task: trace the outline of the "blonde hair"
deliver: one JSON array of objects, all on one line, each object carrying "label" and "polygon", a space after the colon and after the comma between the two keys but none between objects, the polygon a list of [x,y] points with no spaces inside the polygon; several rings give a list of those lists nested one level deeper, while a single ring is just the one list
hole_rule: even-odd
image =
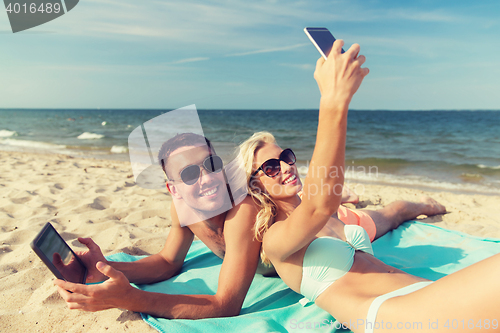
[{"label": "blonde hair", "polygon": [[[246,174],[248,193],[259,207],[260,209],[257,215],[255,224],[254,225],[254,236],[256,240],[262,242],[264,235],[273,223],[277,212],[277,205],[268,193],[263,189],[256,185],[256,181],[252,175],[254,171],[255,157],[256,152],[266,144],[276,144],[276,140],[272,134],[268,132],[257,132],[244,142],[240,144],[238,158],[244,169]],[[261,246],[261,260],[265,265],[272,265]]]}]

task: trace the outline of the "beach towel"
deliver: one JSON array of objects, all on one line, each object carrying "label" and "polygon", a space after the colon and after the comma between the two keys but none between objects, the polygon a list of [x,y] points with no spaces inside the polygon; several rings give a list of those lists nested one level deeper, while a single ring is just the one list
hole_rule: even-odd
[{"label": "beach towel", "polygon": [[[193,320],[176,319],[172,320],[155,317],[141,313],[145,322],[160,332],[287,332],[291,331],[324,332],[350,332],[342,329],[332,316],[312,303],[305,303],[302,296],[292,291],[277,277],[264,277],[257,274],[253,280],[239,316],[234,317]],[[434,280],[463,268],[478,261],[500,252],[500,239],[474,237],[463,233],[448,230],[427,224],[411,221],[388,233],[373,243],[374,255],[384,262],[411,274]],[[166,281],[148,285],[136,285],[141,289],[147,291],[174,294],[216,294],[218,278],[222,260],[214,255],[201,241],[195,241],[192,245],[180,274]],[[122,253],[117,253],[106,258],[113,261],[133,261],[142,258]]]}]

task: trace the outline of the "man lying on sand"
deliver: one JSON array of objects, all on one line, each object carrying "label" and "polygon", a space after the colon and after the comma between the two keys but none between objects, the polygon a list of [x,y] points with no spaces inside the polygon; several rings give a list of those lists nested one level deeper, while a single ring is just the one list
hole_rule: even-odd
[{"label": "man lying on sand", "polygon": [[[176,136],[163,144],[159,154],[159,160],[167,177],[167,188],[174,198],[179,199],[195,211],[216,212],[220,214],[202,221],[182,227],[175,206],[171,205],[172,226],[163,249],[158,253],[134,262],[107,262],[98,245],[89,238],[79,238],[80,242],[87,246],[89,250],[79,254],[89,270],[87,283],[105,281],[101,284],[91,285],[76,284],[60,280],[54,282],[69,308],[90,311],[98,311],[113,308],[118,308],[145,313],[159,317],[192,319],[233,316],[238,315],[255,273],[272,274],[274,268],[264,266],[260,261],[260,243],[254,239],[254,225],[259,207],[249,196],[226,212],[218,212],[225,204],[222,188],[226,185],[220,160],[207,139],[197,134],[185,133]],[[148,284],[166,280],[176,275],[181,269],[195,235],[215,254],[223,260],[219,277],[218,288],[215,295],[175,295],[147,292],[132,287],[129,283]],[[444,213],[444,207],[427,197],[421,203],[397,202],[386,207],[367,219],[350,215],[350,220],[343,223],[371,224],[373,238],[379,237],[403,222],[425,213],[429,215]]]}]

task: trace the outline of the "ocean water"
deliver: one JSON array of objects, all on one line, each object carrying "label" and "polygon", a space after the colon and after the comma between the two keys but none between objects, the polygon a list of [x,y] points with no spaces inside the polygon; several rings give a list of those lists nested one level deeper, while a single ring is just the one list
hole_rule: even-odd
[{"label": "ocean water", "polygon": [[[500,194],[500,111],[357,111],[353,110],[349,112],[345,168],[347,181],[384,183],[408,186],[424,187],[429,189]],[[93,110],[5,109],[0,111],[0,150],[51,152],[98,158],[128,160],[127,145],[129,135],[133,129],[150,119],[171,110]],[[283,148],[291,148],[296,152],[300,174],[305,175],[315,144],[318,110],[197,110],[205,136],[229,150],[255,132],[265,130],[273,133]]]}]

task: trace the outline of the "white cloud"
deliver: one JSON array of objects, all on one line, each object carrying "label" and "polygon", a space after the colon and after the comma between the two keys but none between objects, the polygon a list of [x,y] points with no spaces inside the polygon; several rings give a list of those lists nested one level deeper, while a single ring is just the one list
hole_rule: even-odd
[{"label": "white cloud", "polygon": [[302,70],[306,70],[310,71],[310,70],[314,69],[314,65],[309,63],[302,64],[284,63],[280,63],[282,64],[278,64],[281,66],[294,68]]},{"label": "white cloud", "polygon": [[211,59],[207,57],[193,57],[195,58],[189,58],[183,59],[176,61],[170,63],[172,64],[178,64],[194,62],[205,61]]},{"label": "white cloud", "polygon": [[423,57],[429,59],[441,56],[447,56],[463,48],[463,40],[459,39],[454,39],[455,36],[450,36],[449,38],[419,35],[403,34],[396,37],[390,37],[356,36],[345,36],[345,40],[353,40],[361,45],[361,54],[368,55],[365,53],[368,49],[374,55],[407,57],[414,56]]},{"label": "white cloud", "polygon": [[[361,46],[361,53],[367,56],[366,66],[373,70],[368,79],[378,82],[371,89],[396,86],[402,90],[409,90],[408,82],[420,77],[433,82],[443,82],[443,77],[456,76],[458,84],[468,83],[473,78],[486,78],[485,83],[495,82],[496,68],[493,55],[498,54],[497,31],[498,23],[493,14],[485,14],[479,10],[466,13],[462,5],[427,2],[418,4],[396,2],[349,0],[289,0],[204,0],[184,1],[81,0],[74,10],[40,28],[34,28],[25,34],[3,35],[3,48],[8,51],[0,55],[0,62],[10,65],[0,68],[5,84],[13,77],[19,78],[19,86],[47,86],[48,72],[54,70],[60,79],[49,81],[58,87],[67,82],[78,81],[90,91],[101,92],[94,86],[102,86],[104,82],[115,89],[117,98],[131,86],[145,96],[151,96],[145,86],[150,82],[176,97],[186,90],[191,95],[201,94],[206,87],[192,83],[217,81],[221,85],[240,87],[240,79],[246,91],[253,88],[265,95],[268,91],[262,87],[270,80],[259,80],[269,74],[269,68],[300,77],[314,68],[314,60],[319,56],[302,31],[303,27],[312,25],[329,27],[336,37],[341,37],[348,43],[358,42]],[[275,53],[271,63],[259,63],[264,57],[244,58],[248,56]],[[15,105],[21,93],[6,95]],[[0,16],[6,31],[9,27],[7,15]],[[35,36],[28,36],[47,29],[55,33]],[[148,99],[137,98],[135,103],[150,103]],[[378,99],[379,103],[393,103],[388,99]],[[443,26],[444,30],[435,32],[430,29]],[[293,96],[294,101],[300,104],[301,96]],[[302,89],[303,82],[297,79],[296,85]],[[201,66],[213,59],[213,66]],[[272,101],[275,95],[269,95],[265,101]],[[132,102],[135,95],[128,95],[128,101]],[[45,107],[54,101],[47,99]],[[469,4],[472,9],[480,5]]]},{"label": "white cloud", "polygon": [[142,1],[89,0],[80,2],[77,8],[66,15],[67,19],[58,19],[60,26],[51,27],[66,34],[90,36],[94,38],[136,40],[140,38],[150,38],[152,42],[171,42],[170,48],[186,48],[186,43],[204,46],[204,50],[235,56],[280,51],[278,45],[298,43],[301,28],[312,21],[320,24],[354,22],[424,21],[443,22],[454,22],[464,19],[439,10],[425,10],[414,8],[377,8],[344,0],[331,2],[319,1],[241,1],[227,0],[193,1],[188,2],[179,0],[163,1]]},{"label": "white cloud", "polygon": [[163,31],[149,27],[145,27],[140,25],[120,24],[109,23],[105,22],[93,24],[87,31],[92,31],[100,34],[105,33],[103,34],[126,35],[131,36],[154,37],[165,37],[165,33]]},{"label": "white cloud", "polygon": [[236,53],[225,55],[228,57],[239,56],[243,56],[256,54],[265,53],[278,52],[285,51],[309,45],[309,43],[300,43],[302,44],[298,44],[287,46],[279,47],[250,51],[246,52]]},{"label": "white cloud", "polygon": [[418,9],[412,8],[406,8],[404,9],[396,9],[388,10],[385,15],[387,19],[408,20],[414,21],[433,22],[456,22],[464,19],[455,15],[451,15],[448,13],[440,10],[424,11]]}]

